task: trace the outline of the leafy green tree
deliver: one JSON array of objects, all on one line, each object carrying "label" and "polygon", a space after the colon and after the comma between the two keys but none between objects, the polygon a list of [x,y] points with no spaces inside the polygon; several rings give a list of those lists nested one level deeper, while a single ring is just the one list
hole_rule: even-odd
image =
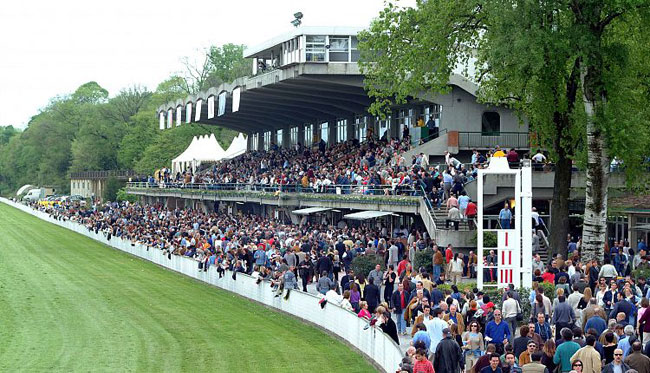
[{"label": "leafy green tree", "polygon": [[243,53],[246,45],[240,45],[229,43],[220,47],[216,46],[212,46],[207,53],[210,64],[210,70],[206,80],[206,84],[200,89],[206,89],[212,86],[216,86],[222,83],[230,83],[238,78],[250,75],[251,71],[251,66],[250,61],[245,59]]},{"label": "leafy green tree", "polygon": [[116,177],[111,177],[106,180],[104,187],[103,194],[102,198],[106,201],[117,201],[117,197],[118,193],[123,186],[124,183],[119,181]]},{"label": "leafy green tree", "polygon": [[[529,122],[531,131],[541,146],[549,149],[556,164],[556,176],[552,208],[551,236],[553,249],[566,251],[564,238],[568,227],[568,204],[572,161],[581,156],[589,115],[587,108],[582,105],[584,88],[584,40],[592,40],[585,25],[580,25],[571,4],[584,7],[583,1],[571,2],[553,1],[540,3],[527,0],[462,1],[418,1],[416,8],[399,8],[389,2],[368,30],[360,34],[361,68],[366,75],[366,87],[370,96],[376,99],[371,108],[374,113],[383,113],[394,103],[404,103],[408,98],[432,93],[443,93],[449,90],[448,79],[457,66],[476,66],[475,73],[466,67],[463,73],[467,79],[479,83],[479,101],[509,106]],[[610,4],[604,7],[614,12],[621,8]],[[639,164],[638,156],[632,163]],[[630,108],[633,113],[640,108]],[[623,80],[633,85],[632,80]],[[628,145],[639,143],[632,141]]]}]

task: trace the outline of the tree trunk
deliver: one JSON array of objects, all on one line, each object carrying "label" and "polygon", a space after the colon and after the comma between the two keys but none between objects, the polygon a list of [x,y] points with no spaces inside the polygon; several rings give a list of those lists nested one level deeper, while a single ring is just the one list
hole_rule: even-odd
[{"label": "tree trunk", "polygon": [[571,183],[571,177],[572,161],[567,156],[565,152],[559,152],[555,166],[554,188],[551,209],[552,213],[548,236],[550,248],[548,248],[549,260],[554,254],[559,253],[563,255],[563,258],[567,258],[567,249],[566,238],[569,231],[569,202]]},{"label": "tree trunk", "polygon": [[594,74],[595,69],[591,69],[588,73],[583,75],[584,106],[587,117],[587,145],[588,155],[585,208],[582,243],[582,257],[584,262],[595,259],[602,261],[604,245],[606,241],[607,223],[607,194],[609,171],[609,161],[605,146],[604,135],[597,124],[598,112],[603,110],[598,105],[603,105],[607,102],[605,93],[596,87],[603,87],[592,80],[600,74]]}]

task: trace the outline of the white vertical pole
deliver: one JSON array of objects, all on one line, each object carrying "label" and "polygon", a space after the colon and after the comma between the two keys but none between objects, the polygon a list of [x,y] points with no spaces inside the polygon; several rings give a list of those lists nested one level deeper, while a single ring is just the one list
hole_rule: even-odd
[{"label": "white vertical pole", "polygon": [[482,169],[478,169],[477,190],[477,253],[477,285],[478,289],[483,289],[483,271],[484,267],[483,262],[483,249],[484,245],[483,240],[484,234],[483,227],[484,212],[483,199],[484,177],[484,173]]},{"label": "white vertical pole", "polygon": [[519,170],[515,174],[515,217],[514,222],[516,226],[513,232],[515,245],[513,250],[513,276],[512,280],[515,288],[519,288],[521,285],[521,239],[522,217],[521,188],[521,174]]},{"label": "white vertical pole", "polygon": [[532,170],[529,162],[525,162],[521,170],[522,200],[522,222],[521,226],[522,236],[522,279],[522,287],[528,288],[532,288],[532,232],[533,228],[532,223]]}]

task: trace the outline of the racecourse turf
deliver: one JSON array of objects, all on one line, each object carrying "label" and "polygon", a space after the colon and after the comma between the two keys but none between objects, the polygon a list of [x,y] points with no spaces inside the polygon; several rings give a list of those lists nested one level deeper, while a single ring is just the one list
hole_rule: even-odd
[{"label": "racecourse turf", "polygon": [[370,372],[375,370],[361,355],[319,329],[225,291],[201,283],[116,250],[0,203],[0,372],[99,371],[123,372],[130,371],[163,372],[172,371],[255,372]]}]

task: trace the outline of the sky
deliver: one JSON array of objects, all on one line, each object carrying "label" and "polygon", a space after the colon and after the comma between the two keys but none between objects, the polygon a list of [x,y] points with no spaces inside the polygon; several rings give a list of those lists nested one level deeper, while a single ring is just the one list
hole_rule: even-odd
[{"label": "sky", "polygon": [[[117,0],[103,2],[83,0],[34,0],[27,2],[14,1],[3,3],[0,18],[0,124],[24,128],[32,117],[54,97],[71,93],[79,86],[90,81],[96,81],[113,96],[122,89],[134,85],[144,86],[152,90],[173,73],[182,70],[181,58],[197,59],[206,47],[230,43],[256,45],[274,36],[290,31],[294,13],[300,11],[304,14],[303,26],[367,26],[384,6],[383,0],[293,0],[181,1],[159,0],[155,1]],[[403,0],[401,4],[408,4],[411,0]]]}]

